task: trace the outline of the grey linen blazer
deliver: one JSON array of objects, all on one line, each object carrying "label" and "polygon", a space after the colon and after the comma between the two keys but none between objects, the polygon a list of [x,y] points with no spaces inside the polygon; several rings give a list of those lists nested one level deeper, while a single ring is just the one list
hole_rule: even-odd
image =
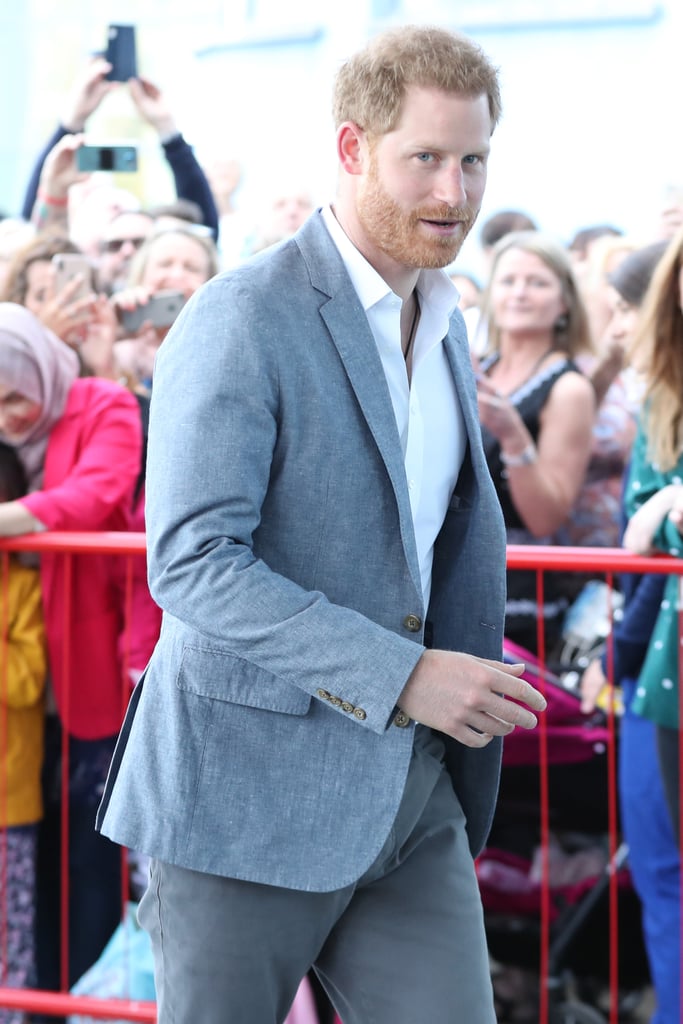
[{"label": "grey linen blazer", "polygon": [[[397,697],[421,655],[424,623],[430,621],[433,646],[500,658],[504,607],[505,533],[483,452],[465,328],[457,311],[444,341],[464,414],[469,441],[462,469],[435,547],[431,602],[425,613],[402,453],[385,375],[365,314],[320,215],[316,212],[292,239],[206,284],[189,302],[159,352],[152,397],[146,498],[150,587],[164,614],[160,640],[128,709],[98,817],[100,831],[120,843],[190,869],[304,890],[328,892],[357,880],[381,850],[394,820],[410,762],[414,725],[395,725]],[[490,827],[499,776],[500,741],[476,751],[447,738],[446,762],[465,812],[471,849],[478,853]]]}]

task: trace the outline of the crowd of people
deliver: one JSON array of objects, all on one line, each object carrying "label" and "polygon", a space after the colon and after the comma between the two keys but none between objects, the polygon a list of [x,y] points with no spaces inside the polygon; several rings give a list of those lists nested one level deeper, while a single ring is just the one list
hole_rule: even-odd
[{"label": "crowd of people", "polygon": [[[247,225],[235,202],[241,171],[234,159],[202,167],[181,132],[159,86],[142,77],[121,85],[107,81],[108,63],[99,56],[84,66],[56,128],[37,159],[21,210],[0,222],[0,537],[52,530],[143,530],[145,526],[147,445],[156,356],[188,301],[223,270],[242,265],[309,223],[315,202],[305,184],[277,196],[261,222]],[[483,452],[503,516],[507,543],[584,545],[683,555],[683,228],[670,203],[648,237],[633,238],[613,224],[578,226],[574,239],[557,239],[524,210],[499,211],[479,228],[487,279],[483,281],[455,262],[446,269],[459,293],[474,372]],[[131,602],[116,557],[43,555],[39,559],[14,555],[3,563],[3,682],[6,764],[0,776],[0,858],[8,940],[0,949],[1,984],[54,990],[73,984],[98,957],[121,917],[121,851],[93,827],[121,723],[123,666],[135,688],[158,641],[163,614],[150,593],[144,559],[136,565]],[[615,659],[595,659],[584,674],[582,708],[590,715],[602,690],[616,682],[623,693],[619,779],[621,826],[631,851],[631,871],[643,908],[644,935],[658,1003],[653,1024],[680,1022],[680,867],[677,576],[620,580],[626,610],[614,638]],[[140,118],[156,130],[177,194],[173,203],[140,198],[103,175],[80,172],[76,163],[89,118],[115,88],[127,88]],[[540,600],[534,572],[509,571],[504,635],[516,645],[559,662],[564,619],[586,580],[576,574],[549,573]],[[194,304],[178,333],[193,331],[194,361],[201,363],[215,313]],[[412,361],[423,341],[417,289],[410,317],[403,386],[411,388]],[[69,876],[69,945],[62,948],[61,872]],[[187,362],[178,364],[187,377],[171,385],[164,385],[182,411],[182,391],[194,386]],[[182,501],[154,467],[155,501]],[[68,793],[68,865],[62,865],[63,793]],[[253,379],[267,367],[238,352],[237,365]],[[72,277],[60,278],[56,260],[78,257]],[[1,1024],[23,1024],[24,1013],[0,1009]],[[262,308],[253,308],[254,323],[273,329]],[[212,440],[208,435],[187,450],[196,457]],[[305,419],[298,409],[286,429],[296,432]],[[237,473],[251,466],[233,447]],[[331,1012],[318,990],[320,1022]],[[309,388],[320,382],[306,362]],[[266,491],[268,474],[249,485]],[[246,402],[243,423],[257,422]],[[192,519],[189,503],[173,513]],[[300,400],[324,401],[311,391]],[[187,426],[177,421],[173,439]],[[276,535],[266,541],[278,552]]]}]

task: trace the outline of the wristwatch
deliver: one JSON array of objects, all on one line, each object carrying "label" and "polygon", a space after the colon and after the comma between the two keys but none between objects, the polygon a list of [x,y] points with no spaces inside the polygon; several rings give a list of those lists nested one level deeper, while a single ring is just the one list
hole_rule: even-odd
[{"label": "wristwatch", "polygon": [[520,452],[516,454],[507,453],[501,449],[500,454],[501,461],[505,466],[512,467],[517,467],[530,465],[536,462],[537,458],[537,451],[535,446],[532,441]]}]

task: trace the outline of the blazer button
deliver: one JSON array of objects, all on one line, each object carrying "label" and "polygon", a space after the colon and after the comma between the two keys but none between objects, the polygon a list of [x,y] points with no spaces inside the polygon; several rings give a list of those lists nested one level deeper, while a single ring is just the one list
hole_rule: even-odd
[{"label": "blazer button", "polygon": [[418,616],[413,614],[409,614],[403,619],[403,624],[406,629],[411,632],[418,632],[422,626],[422,619]]},{"label": "blazer button", "polygon": [[343,701],[341,705],[341,709],[345,712],[351,714],[354,710],[354,706],[347,701]]},{"label": "blazer button", "polygon": [[399,710],[395,716],[393,722],[393,724],[399,728],[406,728],[410,723],[410,718],[403,710]]},{"label": "blazer button", "polygon": [[317,696],[324,700],[329,700],[330,696],[329,692],[323,689],[317,689]]},{"label": "blazer button", "polygon": [[330,695],[329,700],[330,704],[335,707],[341,707],[342,703],[341,698],[334,696]]},{"label": "blazer button", "polygon": [[367,717],[365,710],[359,707],[356,707],[353,712],[354,716],[359,720],[364,721]]}]

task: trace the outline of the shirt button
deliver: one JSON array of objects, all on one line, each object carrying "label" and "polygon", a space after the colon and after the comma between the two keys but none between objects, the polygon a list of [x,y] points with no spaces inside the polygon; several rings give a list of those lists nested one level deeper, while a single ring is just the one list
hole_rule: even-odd
[{"label": "shirt button", "polygon": [[409,614],[403,619],[403,624],[406,629],[411,632],[418,632],[422,626],[422,619],[418,616],[413,614]]}]

